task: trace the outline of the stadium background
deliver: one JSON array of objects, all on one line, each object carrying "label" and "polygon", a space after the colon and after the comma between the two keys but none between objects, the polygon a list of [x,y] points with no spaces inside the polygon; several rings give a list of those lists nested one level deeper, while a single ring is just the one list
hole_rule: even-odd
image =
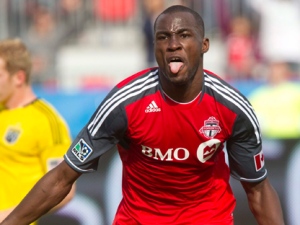
[{"label": "stadium background", "polygon": [[[142,1],[133,0],[11,0],[0,0],[0,38],[19,37],[25,40],[34,39],[29,33],[34,19],[29,14],[35,14],[32,10],[37,4],[41,4],[53,14],[56,21],[54,33],[64,30],[63,38],[55,42],[55,51],[45,48],[45,54],[53,54],[55,59],[49,66],[54,70],[51,76],[41,74],[34,82],[34,88],[38,95],[52,103],[65,118],[68,123],[73,138],[85,124],[111,87],[123,78],[152,64],[147,58],[143,28],[145,11]],[[44,216],[40,221],[39,225],[61,224],[88,225],[109,225],[120,198],[121,172],[119,159],[115,151],[105,154],[100,160],[98,172],[81,176],[78,181],[76,196],[73,201],[57,213]],[[282,201],[286,220],[288,225],[296,225],[300,224],[299,216],[300,204],[299,188],[300,184],[298,171],[300,146],[299,139],[265,139],[264,146],[266,163],[269,170],[270,178]],[[257,15],[250,8],[246,0],[218,0],[219,8],[209,0],[181,1],[166,1],[166,5],[181,3],[188,4],[203,15],[207,28],[206,34],[211,40],[211,49],[205,56],[205,68],[222,76],[226,74],[226,47],[224,39],[230,18],[236,15],[245,15],[255,21]],[[231,181],[237,200],[237,207],[235,213],[235,225],[252,225],[256,224],[248,208],[246,198],[241,186],[236,180]],[[240,78],[233,79],[228,78],[232,85],[248,96],[265,82],[253,77],[248,79]],[[70,10],[68,15],[61,13],[61,2],[66,2]],[[47,46],[48,42],[42,41],[43,45]],[[220,22],[219,15],[223,15]]]}]

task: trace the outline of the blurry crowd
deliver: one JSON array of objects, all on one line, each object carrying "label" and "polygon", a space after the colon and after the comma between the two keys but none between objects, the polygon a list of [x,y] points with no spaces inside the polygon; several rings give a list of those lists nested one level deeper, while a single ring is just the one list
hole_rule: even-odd
[{"label": "blurry crowd", "polygon": [[75,43],[80,32],[83,28],[84,22],[83,14],[78,12],[83,9],[83,0],[62,0],[58,1],[36,0],[11,0],[6,2],[8,21],[8,37],[20,37],[26,44],[32,53],[33,63],[33,83],[46,84],[55,83],[56,75],[56,65],[57,53],[61,47],[69,43]]},{"label": "blurry crowd", "polygon": [[171,4],[182,4],[192,7],[202,15],[205,21],[207,35],[212,39],[219,38],[224,45],[226,53],[226,61],[223,76],[230,80],[266,80],[267,70],[272,62],[286,62],[295,74],[295,79],[299,79],[300,49],[300,5],[299,0],[266,0],[262,5],[260,0],[177,0],[173,1],[167,0],[145,0],[141,1],[133,0],[98,0],[94,1],[80,0],[3,0],[2,5],[7,13],[8,29],[6,36],[19,36],[24,40],[31,50],[34,56],[34,76],[36,82],[55,82],[55,75],[56,55],[59,49],[67,44],[76,44],[88,27],[105,23],[107,27],[122,23],[126,27],[129,21],[136,21],[132,25],[141,30],[144,36],[144,43],[146,59],[149,66],[156,65],[153,52],[153,22],[158,13]]}]

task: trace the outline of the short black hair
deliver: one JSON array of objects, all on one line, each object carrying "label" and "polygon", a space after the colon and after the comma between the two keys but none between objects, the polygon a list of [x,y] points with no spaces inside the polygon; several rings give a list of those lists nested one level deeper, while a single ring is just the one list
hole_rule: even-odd
[{"label": "short black hair", "polygon": [[180,12],[186,12],[192,14],[196,22],[199,26],[198,27],[202,35],[204,36],[205,32],[205,26],[202,17],[195,11],[188,7],[181,5],[173,5],[164,10],[156,19],[154,25],[154,32],[156,29],[156,25],[158,18],[162,15],[166,14],[170,14]]}]

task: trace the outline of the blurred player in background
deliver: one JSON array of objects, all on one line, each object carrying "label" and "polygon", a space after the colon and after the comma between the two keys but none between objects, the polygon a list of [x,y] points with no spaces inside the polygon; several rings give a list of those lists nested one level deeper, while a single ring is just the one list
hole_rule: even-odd
[{"label": "blurred player in background", "polygon": [[[118,225],[158,224],[163,225],[195,224],[216,225],[233,225],[233,216],[235,201],[229,182],[230,174],[241,182],[248,198],[249,206],[259,225],[284,225],[280,201],[268,178],[264,162],[259,124],[250,104],[246,98],[219,77],[208,71],[203,69],[203,56],[209,49],[209,41],[205,36],[203,20],[196,12],[184,6],[175,5],[168,8],[157,17],[154,26],[154,46],[156,59],[159,67],[147,69],[127,78],[115,86],[102,102],[88,123],[78,135],[70,147],[62,163],[42,178],[26,197],[1,225],[24,225],[36,219],[56,205],[69,191],[73,183],[83,173],[95,171],[98,167],[99,157],[117,145],[123,165],[122,196],[113,224]],[[229,166],[226,161],[224,146],[227,142]]]},{"label": "blurred player in background", "polygon": [[[299,75],[292,70],[292,66],[287,62],[281,61],[275,61],[269,63],[269,64],[266,76],[266,83],[255,90],[248,97],[255,110],[258,117],[261,123],[261,130],[264,137],[272,139],[300,139],[300,90]],[[269,100],[271,99],[276,99],[276,101]]]},{"label": "blurred player in background", "polygon": [[[59,164],[63,159],[64,153],[71,143],[71,139],[67,125],[63,119],[54,108],[45,101],[37,97],[33,91],[30,84],[31,62],[31,57],[25,45],[18,39],[0,40],[0,152],[1,156],[0,165],[0,221],[2,221],[20,202],[39,179],[47,172]],[[72,190],[56,209],[64,205],[71,200],[75,192],[75,186],[74,184]]]}]

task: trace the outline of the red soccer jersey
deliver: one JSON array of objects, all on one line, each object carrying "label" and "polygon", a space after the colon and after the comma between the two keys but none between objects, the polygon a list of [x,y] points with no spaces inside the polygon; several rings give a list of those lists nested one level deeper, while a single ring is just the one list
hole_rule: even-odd
[{"label": "red soccer jersey", "polygon": [[[204,81],[201,93],[192,101],[188,103],[179,103],[169,98],[163,91],[160,86],[157,67],[134,75],[121,82],[110,92],[97,109],[90,121],[77,137],[65,156],[66,161],[77,171],[84,172],[95,170],[98,159],[103,153],[117,145],[123,165],[123,173],[122,190],[123,198],[118,208],[114,222],[115,225],[154,224],[168,224],[177,225],[182,224],[229,225],[233,224],[232,214],[235,206],[235,200],[229,184],[230,172],[234,178],[246,181],[257,181],[266,177],[265,166],[257,167],[257,154],[261,154],[261,141],[258,122],[251,106],[245,97],[221,79],[207,70],[204,74]],[[227,162],[224,148],[225,144],[228,155]]]}]

